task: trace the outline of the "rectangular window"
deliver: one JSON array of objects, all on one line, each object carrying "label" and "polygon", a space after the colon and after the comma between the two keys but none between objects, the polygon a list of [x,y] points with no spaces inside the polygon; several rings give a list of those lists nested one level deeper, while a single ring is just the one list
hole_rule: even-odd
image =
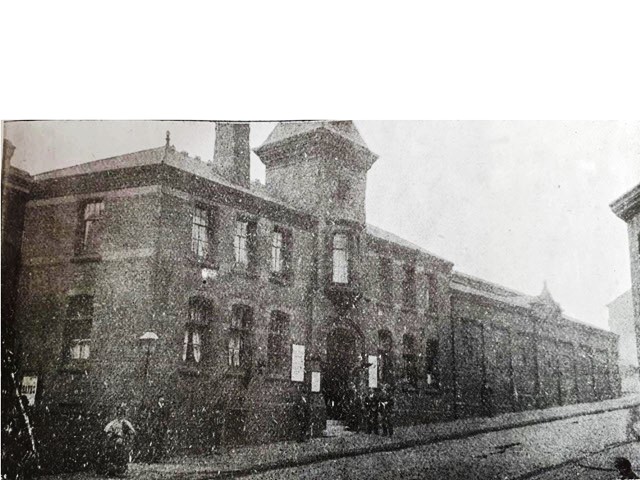
[{"label": "rectangular window", "polygon": [[251,307],[244,305],[234,305],[232,311],[231,323],[229,332],[228,353],[228,362],[231,367],[249,367],[252,360],[251,340],[253,323],[253,311]]},{"label": "rectangular window", "polygon": [[418,377],[417,362],[417,357],[415,349],[415,336],[406,333],[403,337],[403,354],[405,377],[410,385],[417,386]]},{"label": "rectangular window", "polygon": [[393,265],[392,260],[388,258],[382,257],[380,260],[379,271],[379,275],[381,294],[381,301],[389,304],[393,303]]},{"label": "rectangular window", "polygon": [[66,340],[66,358],[72,360],[81,360],[90,358],[91,344],[91,335],[93,315],[93,297],[88,295],[78,295],[70,298],[67,311]]},{"label": "rectangular window", "polygon": [[436,310],[437,300],[436,295],[437,291],[436,276],[433,274],[427,274],[428,288],[428,310],[432,312]]},{"label": "rectangular window", "polygon": [[189,318],[186,324],[183,345],[183,361],[197,363],[201,361],[203,353],[203,338],[209,323],[208,314],[208,308],[207,304],[196,299],[192,299],[189,306]]},{"label": "rectangular window", "polygon": [[101,201],[92,201],[84,205],[82,220],[82,226],[81,249],[82,252],[88,252],[97,250],[99,246],[98,237],[98,225],[104,211],[104,202],[100,200]]},{"label": "rectangular window", "polygon": [[283,252],[284,247],[283,242],[283,233],[277,230],[272,232],[272,247],[271,270],[274,273],[282,273],[284,265]]},{"label": "rectangular window", "polygon": [[428,339],[427,341],[425,355],[425,365],[426,381],[427,385],[433,388],[437,388],[438,384],[437,371],[437,362],[438,350],[439,348],[437,339]]},{"label": "rectangular window", "polygon": [[415,308],[416,298],[415,268],[411,265],[407,265],[404,269],[403,290],[403,302],[405,307],[410,308]]},{"label": "rectangular window", "polygon": [[256,240],[257,232],[257,223],[252,221],[242,220],[237,220],[234,239],[234,244],[235,264],[245,267],[254,267],[256,263],[255,260]]},{"label": "rectangular window", "polygon": [[287,314],[277,311],[271,312],[271,319],[269,327],[268,348],[268,362],[269,370],[273,372],[283,371],[286,361],[288,357],[287,352],[287,344],[289,328],[289,318]]},{"label": "rectangular window", "polygon": [[344,233],[336,233],[333,237],[333,282],[336,283],[346,284],[349,280],[348,255],[348,236]]},{"label": "rectangular window", "polygon": [[198,259],[206,259],[211,255],[212,219],[212,215],[210,210],[197,206],[193,209],[192,220],[192,231],[191,250]]},{"label": "rectangular window", "polygon": [[292,234],[290,230],[276,226],[272,232],[271,243],[271,272],[275,275],[285,277],[289,277],[292,272]]}]

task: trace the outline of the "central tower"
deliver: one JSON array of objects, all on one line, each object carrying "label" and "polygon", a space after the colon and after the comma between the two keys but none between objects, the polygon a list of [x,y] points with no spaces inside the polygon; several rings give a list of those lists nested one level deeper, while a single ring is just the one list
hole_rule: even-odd
[{"label": "central tower", "polygon": [[322,122],[279,122],[262,146],[254,150],[266,167],[266,187],[273,195],[321,218],[348,220],[365,224],[365,206],[366,174],[378,157],[369,150],[352,121],[324,121]]}]

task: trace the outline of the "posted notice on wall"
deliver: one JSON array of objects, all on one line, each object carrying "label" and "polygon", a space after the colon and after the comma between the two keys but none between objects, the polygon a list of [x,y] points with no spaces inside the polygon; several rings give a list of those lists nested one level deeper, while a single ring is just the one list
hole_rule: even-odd
[{"label": "posted notice on wall", "polygon": [[26,396],[29,405],[31,406],[35,405],[36,394],[37,390],[38,377],[34,376],[25,376],[22,380],[20,394]]},{"label": "posted notice on wall", "polygon": [[311,375],[311,392],[320,392],[320,385],[321,377],[320,372],[312,372]]},{"label": "posted notice on wall", "polygon": [[377,388],[378,384],[378,359],[376,355],[369,355],[368,358],[369,367],[368,368],[368,382],[370,388]]},{"label": "posted notice on wall", "polygon": [[297,345],[293,344],[292,347],[291,380],[297,382],[304,382],[305,362],[305,345]]}]

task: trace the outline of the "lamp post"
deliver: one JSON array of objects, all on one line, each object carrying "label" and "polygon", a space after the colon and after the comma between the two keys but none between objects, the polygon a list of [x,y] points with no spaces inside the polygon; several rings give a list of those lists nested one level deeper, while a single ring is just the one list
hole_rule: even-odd
[{"label": "lamp post", "polygon": [[148,373],[150,357],[152,353],[154,353],[159,336],[153,332],[146,332],[138,338],[141,347],[145,349],[146,355],[144,373],[143,398],[144,398],[146,392],[146,388],[148,381]]}]

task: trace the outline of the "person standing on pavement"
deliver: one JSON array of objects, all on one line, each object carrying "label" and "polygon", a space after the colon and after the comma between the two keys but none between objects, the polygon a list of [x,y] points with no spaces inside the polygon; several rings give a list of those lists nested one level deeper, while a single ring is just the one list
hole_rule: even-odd
[{"label": "person standing on pavement", "polygon": [[365,412],[367,424],[367,434],[375,433],[377,436],[379,433],[378,410],[378,397],[375,389],[370,389],[369,395],[365,400]]},{"label": "person standing on pavement", "polygon": [[104,466],[105,473],[110,476],[119,475],[124,475],[127,471],[129,459],[129,452],[128,443],[130,439],[136,432],[130,421],[125,418],[126,412],[126,404],[121,404],[117,410],[115,419],[108,423],[104,429],[106,435],[104,452],[103,453],[105,457]]},{"label": "person standing on pavement", "polygon": [[165,401],[164,397],[159,397],[157,404],[153,408],[151,412],[150,427],[150,445],[151,449],[150,456],[150,461],[156,463],[161,461],[165,452],[165,440],[169,422],[169,409]]},{"label": "person standing on pavement", "polygon": [[310,423],[310,413],[311,415],[309,400],[308,396],[303,388],[300,387],[295,406],[298,431],[297,442],[303,442],[307,440]]},{"label": "person standing on pavement", "polygon": [[382,436],[393,436],[393,415],[394,399],[389,384],[383,384],[379,402],[379,406],[382,428]]}]

